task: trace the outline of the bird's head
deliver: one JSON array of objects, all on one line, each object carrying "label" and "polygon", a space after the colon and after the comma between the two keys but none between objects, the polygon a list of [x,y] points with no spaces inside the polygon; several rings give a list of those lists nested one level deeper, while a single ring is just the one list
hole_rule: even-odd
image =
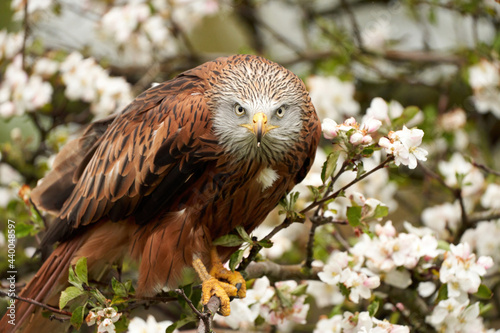
[{"label": "bird's head", "polygon": [[300,139],[300,134],[311,107],[309,96],[302,81],[293,73],[277,64],[262,58],[253,56],[246,58],[240,56],[234,61],[229,63],[218,75],[209,95],[211,108],[213,113],[213,127],[220,144],[230,153],[236,155],[240,159],[257,160],[271,164],[281,160]]}]

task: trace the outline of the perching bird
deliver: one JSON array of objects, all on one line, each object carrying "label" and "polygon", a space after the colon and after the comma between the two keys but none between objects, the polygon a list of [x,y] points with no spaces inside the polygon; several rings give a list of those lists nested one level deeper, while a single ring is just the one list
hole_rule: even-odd
[{"label": "perching bird", "polygon": [[[44,236],[42,247],[59,244],[20,295],[56,306],[61,291],[66,287],[68,267],[83,256],[87,258],[90,277],[96,278],[127,255],[140,261],[137,295],[153,295],[165,286],[175,286],[184,267],[194,267],[202,280],[203,303],[215,294],[222,300],[221,313],[229,315],[229,296],[245,297],[245,284],[241,275],[224,269],[221,264],[237,249],[213,247],[212,241],[242,225],[249,233],[261,223],[282,197],[304,178],[312,165],[321,132],[320,124],[304,84],[296,75],[278,64],[257,56],[235,55],[205,63],[142,93],[121,113],[90,125],[82,137],[67,144],[56,157],[53,170],[32,193],[32,201],[40,208],[54,213],[57,217]],[[23,327],[25,332],[44,332],[42,319],[32,316],[41,309],[23,302],[17,302],[16,327]],[[2,330],[9,327],[2,318]]]}]

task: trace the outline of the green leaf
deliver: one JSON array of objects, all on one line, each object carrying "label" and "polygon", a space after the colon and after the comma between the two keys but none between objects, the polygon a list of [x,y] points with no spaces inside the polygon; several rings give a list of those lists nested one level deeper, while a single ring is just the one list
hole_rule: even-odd
[{"label": "green leaf", "polygon": [[273,242],[269,240],[264,239],[257,242],[257,244],[258,244],[264,248],[271,248],[273,246]]},{"label": "green leaf", "polygon": [[244,243],[243,239],[241,239],[238,235],[230,234],[228,235],[222,236],[213,241],[213,245],[215,245],[227,247],[234,247],[239,246]]},{"label": "green leaf", "polygon": [[350,206],[352,207],[347,207],[347,213],[346,213],[349,224],[353,227],[358,227],[361,223],[361,217],[362,207],[358,206]]},{"label": "green leaf", "polygon": [[296,296],[300,296],[305,294],[308,286],[309,285],[305,283],[297,286],[291,293],[291,294]]},{"label": "green leaf", "polygon": [[374,212],[374,217],[375,219],[382,218],[388,215],[388,207],[383,205],[377,205]]},{"label": "green leaf", "polygon": [[276,294],[282,305],[286,308],[292,308],[293,306],[293,302],[284,295],[282,291],[278,288],[276,288]]},{"label": "green leaf", "polygon": [[340,151],[334,151],[329,154],[326,160],[323,165],[321,174],[321,178],[324,185],[326,181],[326,180],[330,178],[333,174],[335,171],[337,166],[337,162],[340,155]]},{"label": "green leaf", "polygon": [[338,283],[337,286],[338,284],[339,289],[342,294],[343,295],[347,298],[349,297],[350,293],[350,289],[349,289],[342,283]]},{"label": "green leaf", "polygon": [[120,297],[127,297],[128,295],[127,289],[124,284],[119,281],[114,277],[113,276],[111,283],[112,283],[112,287],[114,294]]},{"label": "green leaf", "polygon": [[78,287],[76,287],[72,286],[68,287],[63,291],[62,291],[59,302],[59,308],[62,309],[65,307],[68,302],[74,299],[83,294],[84,294],[84,291],[77,288]]},{"label": "green leaf", "polygon": [[375,316],[379,308],[379,301],[374,300],[368,307],[368,310],[369,314],[371,317]]},{"label": "green leaf", "polygon": [[165,333],[172,333],[176,330],[174,329],[177,329],[177,322],[172,323],[170,326],[169,325],[165,331]]},{"label": "green leaf", "polygon": [[402,115],[396,119],[392,122],[392,128],[399,128],[403,126],[403,125],[407,123],[417,115],[420,110],[418,107],[414,106],[409,106],[404,109]]},{"label": "green leaf", "polygon": [[20,223],[16,223],[15,233],[17,238],[21,238],[24,237],[31,235],[34,230],[34,225],[32,224],[27,224],[19,222]]},{"label": "green leaf", "polygon": [[235,228],[238,233],[245,242],[252,242],[252,239],[248,234],[245,229],[241,226],[238,226]]},{"label": "green leaf", "polygon": [[233,271],[234,271],[236,267],[241,261],[243,257],[244,252],[241,248],[240,250],[238,250],[234,253],[231,256],[229,262],[229,268]]},{"label": "green leaf", "polygon": [[94,288],[90,291],[91,294],[103,307],[107,307],[108,306],[106,297],[98,290],[98,289]]},{"label": "green leaf", "polygon": [[364,169],[364,165],[362,161],[358,161],[360,162],[356,165],[357,174],[356,177],[357,179],[361,177],[365,172],[366,174],[366,170]]},{"label": "green leaf", "polygon": [[75,273],[74,269],[70,265],[69,269],[69,273],[68,278],[69,283],[71,284],[80,290],[84,291],[83,290],[82,283],[78,278]]},{"label": "green leaf", "polygon": [[78,330],[79,330],[81,325],[83,324],[86,302],[84,306],[80,306],[73,310],[72,315],[70,319],[70,324]]},{"label": "green leaf", "polygon": [[436,299],[434,303],[437,304],[441,301],[444,300],[448,299],[448,297],[447,284],[443,284],[439,289],[437,298]]},{"label": "green leaf", "polygon": [[75,272],[79,280],[87,285],[88,285],[88,279],[87,262],[87,258],[85,257],[81,257],[77,262],[75,266]]},{"label": "green leaf", "polygon": [[492,298],[493,294],[492,291],[486,286],[487,285],[481,284],[478,289],[478,292],[474,295],[480,299],[487,300]]}]

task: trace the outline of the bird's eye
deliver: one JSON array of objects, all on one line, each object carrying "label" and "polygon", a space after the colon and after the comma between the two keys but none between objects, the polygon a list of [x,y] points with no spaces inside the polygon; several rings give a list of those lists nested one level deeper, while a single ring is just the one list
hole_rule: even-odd
[{"label": "bird's eye", "polygon": [[234,109],[236,115],[239,116],[243,116],[246,112],[245,108],[243,107],[239,104],[235,104]]},{"label": "bird's eye", "polygon": [[283,106],[279,107],[276,111],[276,115],[280,118],[282,118],[284,116],[285,112],[285,108],[286,107]]}]

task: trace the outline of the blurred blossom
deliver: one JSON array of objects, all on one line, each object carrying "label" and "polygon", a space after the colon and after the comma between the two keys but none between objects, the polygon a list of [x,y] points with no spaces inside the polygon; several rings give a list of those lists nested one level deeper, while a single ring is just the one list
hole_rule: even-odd
[{"label": "blurred blossom", "polygon": [[342,303],[345,299],[345,298],[340,291],[339,287],[336,284],[334,285],[320,281],[310,280],[312,281],[308,281],[307,294],[311,295],[314,299],[318,307],[321,308],[326,307],[332,305],[337,305]]},{"label": "blurred blossom", "polygon": [[32,256],[36,253],[37,249],[34,247],[26,247],[24,250],[24,254],[29,258],[34,257]]},{"label": "blurred blossom", "polygon": [[313,333],[342,333],[343,331],[343,316],[341,315],[335,315],[331,318],[322,318],[317,322],[316,327]]},{"label": "blurred blossom", "polygon": [[447,239],[451,236],[449,231],[455,232],[461,220],[461,210],[459,202],[455,201],[453,204],[447,203],[426,208],[423,211],[421,217],[424,224],[425,225],[436,232],[438,236],[442,239]]},{"label": "blurred blossom", "polygon": [[48,10],[54,2],[53,0],[12,0],[11,4],[11,8],[14,12],[13,18],[16,20],[22,20],[24,17],[24,9],[25,1],[28,1],[28,8],[27,6],[28,14],[31,16],[30,19],[33,19],[33,14],[38,11]]},{"label": "blurred blossom", "polygon": [[264,311],[266,316],[269,309],[262,307],[270,301],[275,294],[274,288],[270,287],[270,281],[266,276],[255,280],[252,288],[247,290],[247,296],[243,299],[236,299],[231,302],[231,312],[229,316],[225,317],[218,315],[215,316],[215,320],[219,322],[224,323],[233,329],[253,327],[255,319]]},{"label": "blurred blossom", "polygon": [[468,300],[461,302],[453,298],[448,298],[450,299],[440,301],[434,309],[431,315],[427,316],[426,322],[432,325],[437,330],[441,332],[483,332],[484,330],[482,320],[479,316],[479,303],[475,303],[468,307],[469,302]]},{"label": "blurred blossom", "polygon": [[33,69],[33,73],[37,74],[45,78],[48,78],[55,74],[59,69],[60,63],[51,59],[43,57],[37,60],[35,64]]},{"label": "blurred blossom", "polygon": [[473,101],[478,112],[483,113],[490,111],[498,118],[500,118],[500,91],[499,87],[500,83],[500,62],[497,61],[491,62],[485,59],[481,59],[479,63],[473,66],[469,67],[469,83],[474,91]]},{"label": "blurred blossom", "polygon": [[[248,327],[254,327],[253,322],[259,315],[264,319],[267,324],[273,325],[277,325],[280,332],[288,332],[292,330],[294,325],[298,323],[304,324],[309,308],[309,304],[305,304],[306,295],[296,295],[294,293],[298,286],[296,281],[280,281],[275,284],[275,288],[271,287],[268,278],[266,277],[255,280],[253,287],[247,291],[247,295],[245,299],[240,300],[234,309],[232,301],[231,315],[227,317],[216,316],[216,320],[224,323],[234,329]],[[275,290],[279,290],[279,296]]]},{"label": "blurred blossom", "polygon": [[24,114],[25,111],[33,111],[45,105],[51,101],[53,89],[50,83],[46,82],[38,75],[34,74],[30,76],[22,69],[22,59],[19,54],[7,67],[3,81],[0,84],[0,116],[6,117],[10,117]]},{"label": "blurred blossom", "polygon": [[471,195],[477,192],[483,187],[484,177],[480,171],[470,163],[466,161],[460,153],[454,153],[449,161],[440,161],[438,165],[438,169],[445,178],[445,182],[448,186],[455,187],[460,186],[462,189],[462,193],[465,197]]},{"label": "blurred blossom", "polygon": [[500,118],[500,89],[493,87],[487,87],[476,91],[472,99],[478,112],[483,113],[490,111],[498,118]]},{"label": "blurred blossom", "polygon": [[[128,331],[132,333],[150,333],[165,332],[168,327],[173,323],[169,320],[158,322],[156,321],[155,317],[149,314],[146,320],[139,317],[135,317],[130,320],[128,327]],[[174,332],[178,332],[178,330],[174,330]],[[231,307],[233,304],[231,302]]]},{"label": "blurred blossom", "polygon": [[412,169],[416,168],[417,164],[417,160],[426,161],[428,152],[422,148],[419,147],[422,141],[424,133],[421,129],[409,129],[403,125],[403,129],[395,132],[390,132],[387,137],[382,137],[379,141],[379,145],[385,149],[387,153],[393,155],[394,157],[395,164],[399,166],[401,164],[405,165]]},{"label": "blurred blossom", "polygon": [[364,47],[369,50],[376,51],[382,51],[385,47],[388,40],[390,36],[391,29],[390,28],[390,21],[382,19],[377,20],[368,23],[366,28],[362,30],[361,35],[362,42]]},{"label": "blurred blossom", "polygon": [[500,68],[498,62],[490,62],[486,59],[482,59],[479,63],[469,68],[469,83],[473,89],[479,89],[492,86],[498,86],[500,83],[500,76],[499,72]]},{"label": "blurred blossom", "polygon": [[10,33],[5,29],[0,31],[0,59],[11,59],[21,51],[23,43],[24,33],[22,32],[14,33]]},{"label": "blurred blossom", "polygon": [[[364,258],[366,267],[375,273],[386,273],[381,275],[389,278],[389,284],[399,287],[403,287],[411,283],[410,276],[403,268],[410,269],[415,268],[421,259],[428,260],[437,257],[442,252],[437,248],[438,243],[436,238],[430,235],[417,236],[416,234],[408,233],[401,233],[397,234],[391,222],[389,221],[383,226],[377,224],[375,227],[375,233],[377,237],[371,237],[366,234],[361,235],[359,242],[351,248],[350,253],[360,258]],[[393,271],[398,269],[398,272]]]},{"label": "blurred blossom", "polygon": [[410,331],[408,327],[399,325],[392,324],[386,321],[382,321],[370,316],[368,312],[363,312],[355,314],[348,312],[344,312],[343,316],[342,325],[342,333],[384,333],[388,332],[393,333],[409,333]]},{"label": "blurred blossom", "polygon": [[399,118],[402,114],[404,109],[400,103],[396,101],[392,101],[388,103],[383,99],[379,97],[375,97],[371,102],[370,107],[367,109],[366,114],[363,119],[364,122],[366,119],[373,118],[389,124],[391,123],[391,119]]},{"label": "blurred blossom", "polygon": [[133,32],[137,29],[139,24],[145,21],[151,14],[150,9],[147,3],[139,2],[131,2],[121,6],[116,6],[111,8],[108,12],[104,14],[101,20],[101,30],[107,34],[112,35],[118,43],[126,43]]},{"label": "blurred blossom", "polygon": [[441,126],[445,131],[452,132],[457,130],[461,128],[466,125],[467,118],[466,114],[464,110],[460,108],[457,108],[449,112],[445,113],[440,117],[439,122]]},{"label": "blurred blossom", "polygon": [[198,23],[203,17],[213,15],[217,13],[221,8],[220,3],[224,2],[220,0],[172,0],[173,7],[172,9],[173,13],[173,17],[174,21],[182,27],[186,31],[191,31]]},{"label": "blurred blossom", "polygon": [[417,290],[420,296],[425,298],[430,296],[434,293],[436,289],[436,285],[432,282],[428,281],[429,282],[423,282],[419,283]]},{"label": "blurred blossom", "polygon": [[500,220],[495,220],[493,221],[482,221],[477,224],[476,228],[467,230],[462,237],[461,242],[466,242],[473,248],[474,248],[478,255],[483,256],[491,256],[497,268],[500,261],[500,242],[498,241],[500,238]]},{"label": "blurred blossom", "polygon": [[354,84],[351,82],[342,82],[337,77],[331,76],[327,77],[321,76],[312,76],[307,79],[307,84],[309,88],[309,92],[313,103],[320,119],[331,118],[337,122],[339,122],[343,120],[345,116],[353,116],[359,113],[360,107],[357,101],[353,99],[355,88]]},{"label": "blurred blossom", "polygon": [[110,77],[107,71],[102,68],[93,58],[84,58],[79,52],[72,52],[61,65],[62,79],[66,86],[65,94],[68,99],[75,100],[80,99],[91,104],[91,110],[96,116],[101,117],[120,110],[124,107],[132,100],[130,84],[124,78],[118,77]]},{"label": "blurred blossom", "polygon": [[481,204],[484,208],[495,209],[500,209],[500,185],[494,183],[490,183],[487,187],[485,193],[482,195],[481,200]]},{"label": "blurred blossom", "polygon": [[476,260],[476,255],[472,253],[468,243],[461,243],[457,245],[450,244],[450,251],[445,252],[445,259],[441,266],[439,273],[440,282],[447,284],[448,293],[448,297],[453,297],[462,300],[467,299],[467,293],[476,293],[481,283],[481,277],[485,275],[487,270],[493,266],[493,262],[491,257],[483,256]]}]

